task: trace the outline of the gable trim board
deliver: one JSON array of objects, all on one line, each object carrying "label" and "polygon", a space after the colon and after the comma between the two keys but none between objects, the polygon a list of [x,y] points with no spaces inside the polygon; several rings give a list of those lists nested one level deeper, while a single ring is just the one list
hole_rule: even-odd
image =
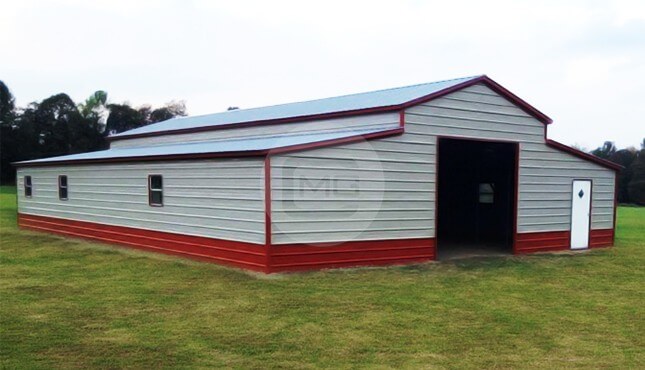
[{"label": "gable trim board", "polygon": [[[200,176],[219,177],[207,162],[250,160],[261,170],[262,190],[260,212],[264,213],[253,238],[238,238],[233,234],[213,231],[207,235],[184,226],[162,231],[155,225],[138,222],[135,226],[122,222],[98,222],[96,217],[80,220],[74,218],[88,212],[42,212],[37,209],[50,206],[32,206],[33,200],[20,199],[19,223],[21,227],[65,234],[207,260],[267,273],[335,267],[408,263],[436,259],[436,236],[438,213],[437,183],[438,179],[438,139],[449,138],[515,143],[515,167],[513,254],[569,249],[565,214],[538,223],[525,221],[543,219],[552,212],[540,211],[541,204],[548,208],[549,203],[562,203],[566,194],[556,194],[549,200],[539,201],[530,193],[546,175],[554,188],[561,189],[568,181],[570,169],[585,163],[594,163],[600,167],[583,166],[591,177],[600,176],[600,168],[613,174],[612,187],[607,184],[611,176],[605,173],[592,193],[600,208],[593,210],[599,215],[590,224],[589,249],[613,245],[616,213],[616,172],[621,167],[545,138],[546,126],[551,121],[520,105],[517,97],[510,99],[507,91],[483,76],[415,100],[407,109],[397,104],[396,121],[382,127],[327,134],[296,134],[301,143],[279,141],[261,144],[269,147],[254,150],[188,153],[179,155],[162,155],[66,160],[66,157],[16,163],[19,171],[40,170],[53,166],[75,171],[85,168],[122,165],[144,168],[164,165],[171,168],[173,163],[190,163],[189,168],[202,168]],[[332,171],[344,155],[362,162],[366,144],[374,150],[385,172],[394,171],[385,181],[407,179],[404,185],[386,189],[386,198],[397,193],[414,204],[424,205],[404,212],[417,215],[419,222],[408,216],[401,221],[399,232],[385,226],[398,217],[377,214],[366,232],[359,237],[352,237],[350,221],[337,220],[338,230],[327,220],[315,220],[318,225],[307,235],[308,225],[291,229],[280,204],[284,189],[282,169],[286,159],[324,170],[326,162]],[[486,103],[469,103],[460,94],[492,99],[493,92],[523,114],[492,113],[480,110]],[[385,215],[397,215],[403,212],[391,204],[404,204],[393,198],[386,199],[381,208]],[[314,202],[310,202],[319,214],[334,214],[334,209],[318,209]],[[550,162],[551,172],[545,175],[541,165]],[[222,218],[209,213],[199,213],[195,217]],[[70,196],[74,193],[75,178],[70,177]],[[494,111],[507,111],[512,108],[505,103]],[[614,191],[613,205],[608,204],[608,191]],[[236,130],[234,124],[216,129]],[[361,114],[367,121],[375,114]],[[232,208],[243,213],[246,206]],[[435,169],[424,175],[424,168]],[[35,187],[36,197],[42,189]],[[614,215],[607,216],[611,206]],[[183,187],[191,187],[188,181]]]}]

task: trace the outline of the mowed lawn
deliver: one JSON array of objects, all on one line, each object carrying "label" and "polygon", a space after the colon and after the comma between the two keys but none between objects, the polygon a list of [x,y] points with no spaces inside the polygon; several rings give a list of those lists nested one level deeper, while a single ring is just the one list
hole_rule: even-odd
[{"label": "mowed lawn", "polygon": [[1,196],[0,325],[0,368],[84,368],[88,367],[169,368],[229,367],[242,368],[340,368],[361,367],[396,368],[520,368],[542,367],[645,368],[645,208],[620,208],[616,247],[582,253],[464,260],[450,263],[430,263],[407,267],[369,268],[264,276],[209,264],[16,229],[14,188],[3,187]]}]

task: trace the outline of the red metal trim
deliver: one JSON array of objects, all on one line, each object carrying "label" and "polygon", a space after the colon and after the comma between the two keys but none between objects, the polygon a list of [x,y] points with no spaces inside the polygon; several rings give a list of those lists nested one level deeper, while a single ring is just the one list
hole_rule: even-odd
[{"label": "red metal trim", "polygon": [[616,171],[620,171],[623,167],[622,166],[607,160],[602,159],[595,156],[576,149],[551,139],[546,139],[546,145],[567,153],[571,154],[580,158],[593,162],[602,166]]},{"label": "red metal trim", "polygon": [[422,97],[401,104],[370,108],[320,114],[298,116],[294,117],[247,122],[235,123],[223,125],[171,130],[146,133],[125,135],[112,137],[107,137],[107,141],[112,141],[135,138],[167,135],[171,134],[190,133],[219,130],[233,128],[261,125],[310,121],[323,119],[379,113],[395,111],[407,108],[414,105],[426,102],[456,91],[479,83],[483,83],[493,90],[521,108],[526,112],[545,124],[549,124],[553,121],[547,116],[485,75],[478,77]]},{"label": "red metal trim", "polygon": [[590,190],[591,194],[590,194],[588,223],[589,225],[587,248],[589,248],[591,244],[591,233],[592,223],[593,203],[593,192],[594,184],[593,179],[588,179],[589,182],[590,180]]},{"label": "red metal trim", "polygon": [[614,205],[613,214],[612,235],[612,246],[615,242],[616,223],[617,217],[618,197],[617,198],[618,192],[618,173],[615,173],[614,176],[615,181],[614,182]]},{"label": "red metal trim", "polygon": [[271,245],[271,252],[266,247],[266,243],[258,244],[142,229],[19,213],[17,222],[21,228],[53,233],[71,237],[80,238],[156,252],[244,268],[260,272],[268,273],[284,271],[297,271],[338,267],[403,264],[422,262],[434,259],[435,243],[433,238],[421,239],[362,241],[349,241],[338,244],[324,243],[277,245]]},{"label": "red metal trim", "polygon": [[503,87],[485,75],[479,77],[439,91],[429,95],[412,100],[403,104],[404,108],[427,102],[476,84],[482,83],[508,100],[519,107],[527,113],[534,117],[546,125],[552,123],[552,119],[547,116],[543,113]]},{"label": "red metal trim", "polygon": [[271,173],[271,157],[267,155],[264,161],[264,175],[265,205],[265,237],[266,259],[266,273],[270,273],[271,264],[272,242],[272,196]]},{"label": "red metal trim", "polygon": [[24,214],[18,213],[19,226],[23,228],[81,238],[157,252],[234,266],[264,272],[266,259],[264,245],[245,242],[234,241],[142,229],[49,217]]},{"label": "red metal trim", "polygon": [[427,261],[435,259],[435,240],[431,238],[417,239],[382,240],[370,241],[351,241],[338,244],[326,243],[273,245],[271,272],[296,271],[330,268],[375,265],[407,264]]},{"label": "red metal trim", "polygon": [[401,110],[399,113],[399,127],[404,128],[405,124],[405,110]]},{"label": "red metal trim", "polygon": [[554,121],[545,114],[540,111],[507,89],[488,77],[484,75],[484,83],[490,88],[507,99],[512,103],[517,105],[528,114],[534,117],[546,125],[550,124]]},{"label": "red metal trim", "polygon": [[548,232],[517,233],[516,254],[523,254],[537,252],[561,251],[570,249],[570,231],[552,231]]}]

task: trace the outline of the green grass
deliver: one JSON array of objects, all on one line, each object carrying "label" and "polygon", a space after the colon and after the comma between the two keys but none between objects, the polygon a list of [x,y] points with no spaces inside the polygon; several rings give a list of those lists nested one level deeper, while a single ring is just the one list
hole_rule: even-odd
[{"label": "green grass", "polygon": [[262,276],[224,267],[20,230],[15,227],[15,189],[2,187],[0,275],[0,368],[84,368],[88,367],[175,368],[222,367],[249,368],[339,368],[362,367],[393,368],[482,368],[579,367],[644,368],[645,208],[620,208],[618,218],[618,236],[615,248],[582,253],[464,260],[452,263],[433,263],[404,267],[353,269],[271,276]]}]

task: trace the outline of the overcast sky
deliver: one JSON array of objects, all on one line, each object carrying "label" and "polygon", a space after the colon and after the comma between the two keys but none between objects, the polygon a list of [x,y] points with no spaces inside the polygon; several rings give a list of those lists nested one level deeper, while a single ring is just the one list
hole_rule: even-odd
[{"label": "overcast sky", "polygon": [[485,73],[554,119],[548,137],[591,149],[610,139],[620,147],[639,145],[645,135],[645,1],[436,1],[216,1],[64,0],[58,1],[0,0],[0,79],[7,83],[21,106],[63,91],[79,103],[97,89],[107,90],[111,102],[160,105],[171,100],[185,100],[190,115],[218,112],[232,106],[247,108],[387,88]]}]

